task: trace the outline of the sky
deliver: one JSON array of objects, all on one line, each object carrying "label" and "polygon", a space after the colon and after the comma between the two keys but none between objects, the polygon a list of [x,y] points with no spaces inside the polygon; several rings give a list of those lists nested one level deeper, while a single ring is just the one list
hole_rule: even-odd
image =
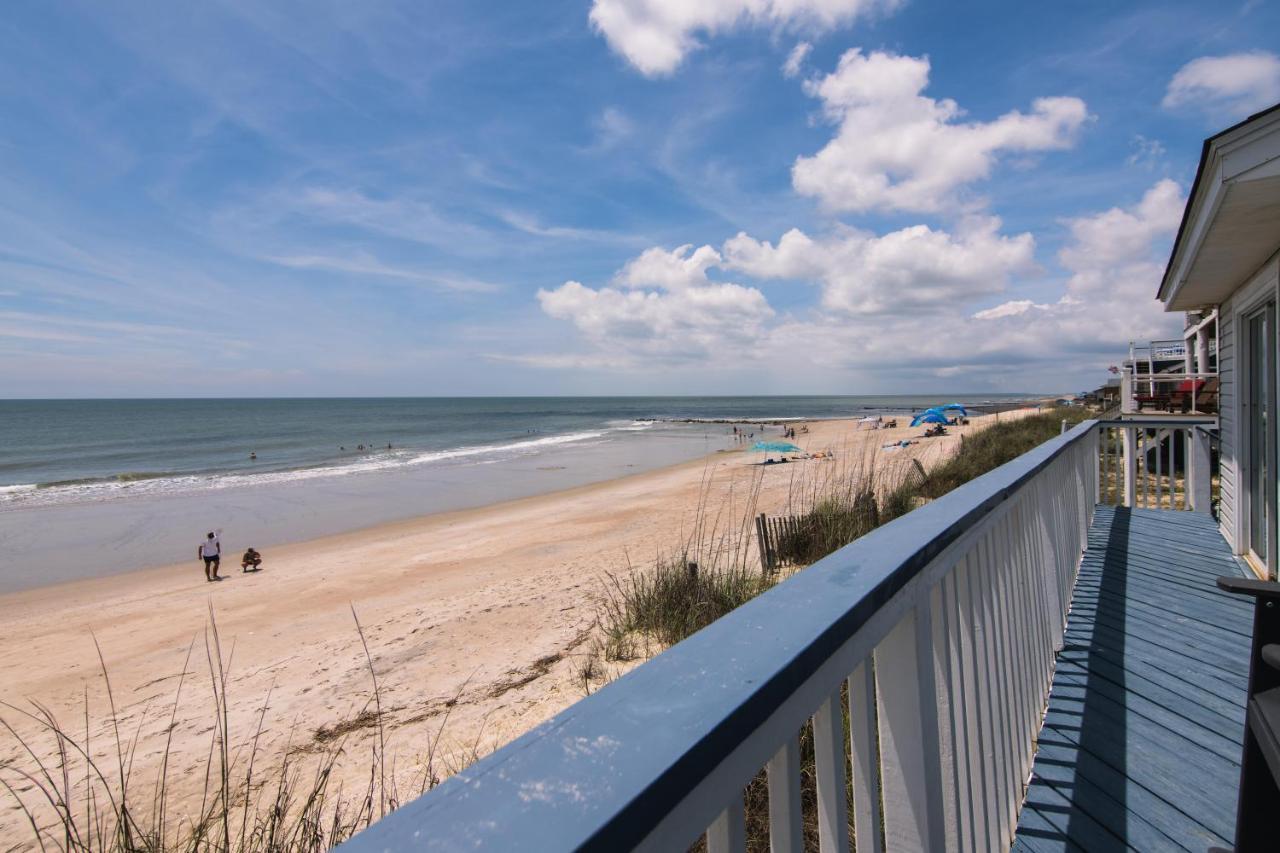
[{"label": "sky", "polygon": [[599,0],[494,3],[247,0],[172,2],[10,0],[0,10],[0,397],[754,394],[1074,391],[1100,385],[1131,341],[1178,335],[1181,323],[1154,299],[1205,137],[1280,100],[1280,0],[1049,3],[918,0]]}]

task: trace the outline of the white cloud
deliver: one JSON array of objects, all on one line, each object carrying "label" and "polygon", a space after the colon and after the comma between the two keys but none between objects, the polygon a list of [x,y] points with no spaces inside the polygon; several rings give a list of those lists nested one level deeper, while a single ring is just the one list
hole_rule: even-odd
[{"label": "white cloud", "polygon": [[599,116],[594,119],[593,124],[596,136],[590,150],[600,152],[613,149],[631,137],[635,131],[634,123],[623,111],[616,107],[610,106],[603,110]]},{"label": "white cloud", "polygon": [[777,29],[826,32],[869,14],[892,11],[902,4],[902,0],[695,0],[594,0],[590,14],[591,23],[606,39],[612,48],[646,76],[658,76],[674,72],[688,53],[700,47],[699,34],[712,35],[741,26],[765,26]]},{"label": "white cloud", "polygon": [[419,282],[447,290],[462,292],[493,292],[499,290],[499,286],[491,283],[468,278],[428,272],[423,270],[387,264],[365,251],[357,251],[347,255],[338,256],[317,254],[268,256],[264,259],[281,266],[292,268],[362,276],[375,276]]},{"label": "white cloud", "polygon": [[[1118,295],[1136,300],[1153,301],[1163,264],[1163,252],[1152,252],[1152,243],[1175,232],[1180,222],[1184,201],[1181,189],[1175,181],[1164,179],[1152,186],[1138,203],[1129,209],[1113,208],[1099,213],[1070,220],[1067,224],[1073,239],[1059,254],[1060,263],[1074,273],[1067,290],[1074,296]],[[1127,275],[1127,271],[1136,265],[1144,272],[1155,271],[1155,277]],[[1117,287],[1127,290],[1117,295]],[[1152,271],[1153,263],[1161,269]]]},{"label": "white cloud", "polygon": [[1130,166],[1137,166],[1150,170],[1162,162],[1167,152],[1165,147],[1159,140],[1151,139],[1141,134],[1135,134],[1131,141],[1132,152],[1126,160],[1126,164]]},{"label": "white cloud", "polygon": [[817,197],[828,209],[840,211],[893,210],[934,212],[957,206],[959,188],[987,177],[1000,153],[1046,151],[1070,147],[1088,115],[1084,101],[1073,97],[1050,97],[1035,99],[1030,113],[1011,111],[990,122],[961,122],[962,110],[952,99],[937,100],[922,94],[930,79],[929,59],[853,49],[843,55],[835,72],[806,82],[806,92],[822,101],[826,116],[838,125],[837,135],[815,155],[798,157],[793,167],[793,186],[802,194]]},{"label": "white cloud", "polygon": [[975,314],[990,340],[1015,350],[1020,345],[1050,352],[1090,349],[1096,351],[1110,347],[1119,353],[1125,342],[1167,336],[1178,327],[1178,316],[1166,313],[1155,298],[1170,240],[1178,226],[1185,200],[1180,187],[1168,178],[1153,185],[1136,204],[1128,208],[1115,208],[1066,221],[1072,240],[1057,254],[1060,265],[1070,272],[1061,298],[1054,304],[1035,304],[1027,300],[1015,300]]},{"label": "white cloud", "polygon": [[793,78],[799,75],[805,61],[812,49],[812,45],[806,41],[801,41],[791,50],[782,67],[782,72],[786,78]]},{"label": "white cloud", "polygon": [[1034,308],[1046,309],[1044,305],[1037,305],[1033,300],[1012,300],[991,308],[976,312],[973,317],[980,320],[997,319],[1004,317],[1019,316]]},{"label": "white cloud", "polygon": [[815,278],[822,286],[822,304],[825,309],[861,315],[906,314],[917,315],[952,311],[975,298],[1003,291],[1011,275],[1034,270],[1034,241],[1029,233],[1010,237],[999,234],[1000,221],[993,217],[975,217],[962,221],[955,235],[919,224],[880,236],[848,227],[827,238],[815,240],[795,229],[783,235],[776,247],[740,234],[725,243],[726,267],[760,278]]},{"label": "white cloud", "polygon": [[656,247],[648,249],[625,265],[614,278],[615,283],[627,288],[657,288],[670,291],[679,291],[710,283],[706,274],[708,269],[721,265],[722,258],[716,250],[706,245],[694,250],[692,244],[687,244],[670,251]]},{"label": "white cloud", "polygon": [[[1164,312],[1154,296],[1184,199],[1176,182],[1158,181],[1135,203],[1063,221],[1069,239],[1056,257],[1063,273],[1057,285],[1035,282],[1045,272],[1036,265],[1031,234],[1003,235],[995,217],[969,217],[950,232],[919,225],[880,235],[844,227],[815,237],[793,228],[772,244],[740,233],[719,247],[651,249],[627,264],[609,287],[595,290],[574,282],[538,295],[545,313],[574,323],[590,352],[528,356],[523,363],[543,366],[612,368],[664,361],[714,367],[720,355],[740,363],[786,364],[795,370],[827,370],[871,377],[879,386],[896,379],[924,383],[957,376],[977,387],[994,384],[1016,389],[1070,390],[1052,387],[1065,374],[1077,376],[1101,369],[1122,355],[1130,339],[1159,338],[1175,333],[1180,319]],[[812,309],[777,315],[755,287],[713,282],[708,272],[719,269],[758,279],[811,282],[822,294]],[[1016,283],[1019,294],[996,302]]]},{"label": "white cloud", "polygon": [[513,210],[500,210],[495,213],[504,223],[518,231],[535,236],[555,239],[588,240],[633,244],[636,239],[630,236],[602,230],[543,224],[539,219],[526,213]]},{"label": "white cloud", "polygon": [[1241,118],[1272,105],[1280,100],[1280,57],[1273,53],[1256,51],[1217,57],[1201,57],[1187,63],[1171,79],[1162,105],[1167,109],[1195,107],[1218,119]]},{"label": "white cloud", "polygon": [[[744,350],[764,336],[764,324],[774,313],[763,293],[754,288],[708,279],[706,270],[720,263],[720,254],[707,245],[693,252],[691,244],[669,251],[659,248],[649,249],[622,268],[614,278],[614,286],[595,289],[569,280],[555,290],[538,290],[538,301],[546,315],[571,322],[588,342],[605,358],[587,361],[590,365],[698,360],[704,362]],[[579,356],[533,356],[532,364],[568,364]]]}]

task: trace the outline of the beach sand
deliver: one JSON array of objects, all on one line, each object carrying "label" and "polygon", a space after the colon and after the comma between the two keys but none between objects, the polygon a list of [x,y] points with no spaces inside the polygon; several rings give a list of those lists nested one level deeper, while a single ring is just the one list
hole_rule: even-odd
[{"label": "beach sand", "polygon": [[[378,676],[387,742],[403,797],[408,795],[433,739],[445,722],[437,760],[490,751],[583,697],[577,666],[596,614],[594,601],[606,576],[650,567],[658,554],[677,551],[700,515],[720,513],[721,528],[738,527],[751,511],[783,512],[791,495],[823,477],[824,467],[874,459],[880,465],[931,464],[955,451],[960,435],[981,428],[990,415],[901,451],[878,452],[882,444],[922,433],[923,429],[859,430],[853,421],[812,421],[795,442],[809,451],[834,451],[837,458],[761,467],[762,454],[736,451],[621,479],[472,510],[434,515],[268,550],[260,574],[240,574],[238,554],[225,555],[222,583],[207,583],[195,558],[186,563],[0,596],[0,699],[16,706],[39,700],[73,732],[83,732],[87,696],[95,753],[112,754],[108,704],[94,639],[106,661],[123,736],[142,730],[132,775],[148,805],[177,681],[190,645],[195,646],[177,715],[170,764],[176,813],[197,806],[214,723],[205,642],[210,609],[216,617],[223,655],[230,658],[227,695],[233,744],[249,740],[269,693],[254,775],[267,777],[287,746],[315,748],[318,730],[352,723],[372,698],[370,676],[351,610],[358,612]],[[350,794],[366,782],[376,726],[354,727],[338,775]],[[7,802],[0,810],[0,839],[22,839],[24,818]],[[0,762],[17,758],[16,744],[0,737]],[[7,709],[3,715],[25,733],[36,729]]]}]

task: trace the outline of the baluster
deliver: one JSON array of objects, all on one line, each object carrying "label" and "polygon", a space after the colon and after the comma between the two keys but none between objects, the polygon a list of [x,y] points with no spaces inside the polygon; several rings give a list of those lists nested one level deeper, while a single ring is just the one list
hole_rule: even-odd
[{"label": "baluster", "polygon": [[1155,454],[1156,458],[1155,503],[1155,508],[1159,509],[1163,508],[1162,490],[1163,482],[1163,462],[1162,458],[1163,448],[1163,441],[1160,436],[1160,431],[1156,430],[1156,441]]},{"label": "baluster", "polygon": [[929,645],[936,699],[934,703],[936,710],[938,745],[939,783],[942,799],[943,828],[944,836],[949,842],[959,837],[957,806],[956,734],[954,726],[957,702],[951,678],[950,657],[951,636],[948,627],[947,590],[954,582],[952,573],[948,572],[930,591],[929,602],[931,635]]},{"label": "baluster", "polygon": [[738,790],[734,793],[730,802],[726,808],[715,820],[707,830],[706,837],[708,853],[744,853],[746,846],[745,819],[742,790]]},{"label": "baluster", "polygon": [[983,653],[984,669],[987,681],[987,707],[988,727],[991,738],[992,765],[995,770],[995,793],[992,800],[992,817],[996,827],[996,836],[1002,849],[1009,847],[1009,827],[1006,820],[1010,805],[1006,801],[1009,790],[1005,784],[1011,773],[1005,750],[1005,712],[1007,708],[1004,695],[1004,678],[1000,670],[1000,631],[996,625],[995,578],[1000,555],[990,534],[982,538],[983,559],[983,582],[977,592],[982,615]]},{"label": "baluster", "polygon": [[1134,507],[1136,502],[1137,448],[1138,441],[1135,428],[1126,426],[1122,430],[1122,435],[1124,447],[1124,500],[1123,505],[1127,507]]},{"label": "baluster", "polygon": [[1147,452],[1149,448],[1149,437],[1147,429],[1141,429],[1138,436],[1140,451],[1138,459],[1138,463],[1142,487],[1142,497],[1141,508],[1150,508],[1150,493],[1149,470]]},{"label": "baluster", "polygon": [[985,806],[988,819],[988,841],[983,849],[992,850],[1007,846],[1002,841],[1004,834],[1000,791],[1003,772],[998,736],[997,713],[998,696],[990,663],[993,659],[993,636],[990,626],[990,611],[986,604],[990,586],[990,550],[984,537],[977,544],[975,551],[977,557],[970,585],[973,623],[975,627],[974,647],[980,702],[978,711],[983,747]]},{"label": "baluster", "polygon": [[803,844],[800,781],[800,762],[797,738],[792,735],[767,764],[769,827],[771,849],[777,853],[803,853]]},{"label": "baluster", "polygon": [[[1018,760],[1019,776],[1024,776],[1028,765],[1027,750],[1022,746],[1035,717],[1033,707],[1035,695],[1035,680],[1036,656],[1029,637],[1030,631],[1028,605],[1025,595],[1026,576],[1032,569],[1032,565],[1021,548],[1022,537],[1020,527],[1009,532],[1015,539],[1017,546],[1014,568],[1008,578],[1008,598],[1010,610],[1010,619],[1015,658],[1018,664],[1019,709],[1016,751]],[[1021,513],[1014,523],[1023,524]]]},{"label": "baluster", "polygon": [[960,770],[960,825],[964,840],[963,849],[982,850],[988,846],[986,799],[983,777],[982,742],[978,721],[977,677],[974,672],[972,595],[969,591],[971,556],[965,556],[951,575],[955,580],[955,635],[950,648],[956,673],[954,681],[959,687],[956,691],[957,716],[960,732],[955,741],[964,748],[956,750],[956,762],[965,761]]},{"label": "baluster", "polygon": [[910,609],[875,649],[877,712],[880,740],[886,846],[891,850],[945,850],[944,818],[941,799],[938,733],[932,660],[929,647],[931,636],[930,613],[926,601]]},{"label": "baluster", "polygon": [[945,620],[949,639],[948,645],[950,674],[956,806],[959,849],[963,851],[976,851],[980,849],[977,839],[985,830],[977,784],[980,775],[977,771],[977,739],[973,708],[973,687],[968,673],[972,668],[968,622],[963,611],[968,598],[968,556],[960,560],[947,578],[943,591]]},{"label": "baluster", "polygon": [[970,750],[970,765],[973,769],[973,798],[977,806],[974,816],[975,850],[990,850],[999,845],[995,808],[995,771],[994,754],[991,750],[990,702],[986,676],[987,671],[980,599],[983,580],[981,549],[976,546],[969,554],[960,603],[961,635],[964,639],[965,682],[969,698],[969,726],[973,732]]},{"label": "baluster", "polygon": [[823,703],[813,717],[819,836],[821,853],[849,853],[843,735],[843,714],[839,688]]},{"label": "baluster", "polygon": [[881,822],[881,799],[877,726],[875,711],[876,691],[872,660],[868,659],[858,665],[848,680],[850,715],[850,733],[853,775],[853,807],[856,849],[861,853],[884,853]]},{"label": "baluster", "polygon": [[[995,651],[995,670],[999,677],[999,688],[997,692],[1000,731],[999,735],[1003,769],[1002,786],[1003,828],[1008,827],[1009,834],[1016,823],[1017,808],[1020,797],[1020,780],[1014,755],[1016,690],[1010,653],[1007,619],[1008,611],[1003,599],[1005,579],[1012,558],[1003,538],[997,535],[992,537],[997,549],[997,557],[993,565],[989,598]],[[1002,836],[1002,843],[1006,847],[1012,843],[1012,835]]]}]

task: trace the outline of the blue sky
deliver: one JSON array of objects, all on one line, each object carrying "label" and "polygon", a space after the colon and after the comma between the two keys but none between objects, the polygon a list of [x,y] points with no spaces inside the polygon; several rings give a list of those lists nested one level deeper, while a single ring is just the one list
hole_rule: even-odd
[{"label": "blue sky", "polygon": [[1280,98],[1277,3],[947,3],[922,0],[611,0],[506,4],[342,2],[50,3],[15,0],[0,10],[0,396],[153,396],[744,393],[870,393],[951,390],[1069,390],[1099,383],[1130,339],[1179,329],[1152,299],[1204,137]]}]

